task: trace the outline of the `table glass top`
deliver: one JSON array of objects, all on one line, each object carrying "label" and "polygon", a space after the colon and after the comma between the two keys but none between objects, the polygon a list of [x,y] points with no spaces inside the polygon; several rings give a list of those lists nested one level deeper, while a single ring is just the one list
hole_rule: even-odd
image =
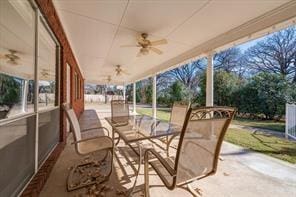
[{"label": "table glass top", "polygon": [[108,123],[112,126],[114,131],[119,134],[122,139],[126,142],[134,142],[152,138],[155,138],[177,134],[181,132],[182,126],[181,126],[164,121],[152,118],[152,117],[144,115],[132,115],[134,116],[114,117],[107,117],[106,119]]}]

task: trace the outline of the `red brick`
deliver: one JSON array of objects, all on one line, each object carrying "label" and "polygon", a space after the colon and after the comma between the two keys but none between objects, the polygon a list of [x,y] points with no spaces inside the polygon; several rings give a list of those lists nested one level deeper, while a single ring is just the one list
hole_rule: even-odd
[{"label": "red brick", "polygon": [[60,143],[54,150],[47,160],[46,160],[37,173],[33,178],[29,184],[25,189],[21,195],[23,197],[29,197],[27,196],[33,197],[38,196],[47,180],[51,171],[59,156],[63,149],[64,149],[65,145],[64,143]]}]

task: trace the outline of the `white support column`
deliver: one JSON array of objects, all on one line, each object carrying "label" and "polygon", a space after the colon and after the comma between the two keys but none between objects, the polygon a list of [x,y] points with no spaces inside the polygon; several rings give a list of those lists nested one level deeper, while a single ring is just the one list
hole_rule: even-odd
[{"label": "white support column", "polygon": [[289,117],[288,112],[289,108],[288,105],[290,104],[286,103],[286,104],[285,112],[286,116],[285,120],[286,118],[285,123],[285,138],[288,139],[288,131],[289,127],[288,129],[289,123]]},{"label": "white support column", "polygon": [[214,53],[210,52],[207,57],[207,68],[206,85],[206,106],[213,106],[214,103],[213,102],[214,91],[213,82],[214,79],[212,78],[214,77],[213,74],[214,74],[213,69],[214,71],[213,64],[213,54]]},{"label": "white support column", "polygon": [[123,85],[123,100],[126,101],[126,87],[127,86]]},{"label": "white support column", "polygon": [[136,82],[134,82],[133,85],[133,113],[136,114]]},{"label": "white support column", "polygon": [[107,104],[108,100],[107,92],[108,90],[107,84],[105,84],[105,92],[104,90],[105,98],[105,104]]},{"label": "white support column", "polygon": [[157,81],[157,75],[154,75],[153,78],[152,93],[152,112],[153,118],[155,118],[156,120],[157,114],[157,99],[156,101],[157,95],[157,86],[156,81],[157,83],[156,79]]},{"label": "white support column", "polygon": [[22,99],[22,112],[26,112],[27,110],[27,101],[28,85],[28,80],[24,80],[23,83]]}]

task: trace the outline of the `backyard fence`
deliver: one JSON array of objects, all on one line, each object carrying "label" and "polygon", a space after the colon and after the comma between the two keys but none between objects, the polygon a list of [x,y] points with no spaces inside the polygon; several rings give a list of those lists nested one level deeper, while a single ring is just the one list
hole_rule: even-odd
[{"label": "backyard fence", "polygon": [[123,98],[123,96],[121,95],[107,95],[107,98],[104,96],[106,95],[96,94],[97,95],[93,94],[85,94],[84,97],[84,101],[88,103],[105,103],[105,99],[107,99],[107,103],[108,102],[110,102],[112,100],[122,100]]},{"label": "backyard fence", "polygon": [[296,105],[292,104],[286,104],[286,123],[285,134],[286,138],[294,138],[292,139],[296,140]]}]

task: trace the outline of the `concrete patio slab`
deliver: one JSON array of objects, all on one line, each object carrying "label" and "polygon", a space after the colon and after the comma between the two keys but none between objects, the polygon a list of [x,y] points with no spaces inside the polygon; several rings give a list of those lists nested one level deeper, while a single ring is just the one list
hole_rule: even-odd
[{"label": "concrete patio slab", "polygon": [[[296,168],[295,166],[261,154],[252,152],[232,144],[223,142],[222,153],[223,160],[218,163],[218,172],[212,176],[196,182],[192,185],[202,190],[202,194],[206,197],[225,196],[241,197],[272,196],[296,196]],[[73,146],[69,142],[57,162],[51,174],[40,195],[41,197],[58,196],[78,196],[86,194],[86,190],[83,189],[71,192],[66,192],[66,181],[69,170],[69,168],[81,160],[83,158],[76,154]],[[130,189],[135,179],[135,174],[137,167],[137,156],[122,142],[120,142],[115,154],[114,161],[113,172],[109,180],[106,184],[114,188],[114,192],[107,192],[105,196],[117,196],[115,190],[118,189]],[[181,197],[192,196],[183,189],[177,189],[173,191],[167,190],[152,169],[150,173],[151,196],[156,197],[172,197],[183,196]],[[111,127],[104,121],[104,117],[110,116],[110,109],[108,105],[91,105],[86,108],[95,108],[100,118],[102,126]],[[141,190],[143,184],[143,165],[139,177],[137,184]],[[71,135],[67,140],[72,141]],[[135,194],[140,197],[141,192]]]}]

